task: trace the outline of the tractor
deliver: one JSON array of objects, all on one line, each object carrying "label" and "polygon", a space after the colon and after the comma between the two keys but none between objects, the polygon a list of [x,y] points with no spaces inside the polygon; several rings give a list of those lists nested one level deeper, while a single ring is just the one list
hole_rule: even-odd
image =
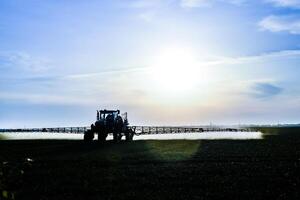
[{"label": "tractor", "polygon": [[108,134],[112,134],[113,135],[113,139],[116,143],[117,142],[121,141],[122,137],[125,136],[126,141],[131,141],[133,138],[135,132],[127,125],[129,125],[126,111],[124,114],[120,115],[120,110],[97,110],[97,116],[95,124],[91,124],[91,128],[84,132],[84,141],[88,142],[93,140],[95,134],[98,134],[98,141],[102,142],[106,141]]}]

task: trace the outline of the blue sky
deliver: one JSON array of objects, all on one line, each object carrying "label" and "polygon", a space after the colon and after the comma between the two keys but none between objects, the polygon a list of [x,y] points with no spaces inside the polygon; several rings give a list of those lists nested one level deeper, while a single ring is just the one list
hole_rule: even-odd
[{"label": "blue sky", "polygon": [[166,125],[190,125],[214,123],[219,124],[260,123],[300,123],[300,78],[300,0],[137,0],[92,0],[88,1],[70,0],[1,0],[0,5],[0,127],[66,126],[87,125],[95,121],[95,109],[108,108],[118,108],[129,113],[131,124]]}]

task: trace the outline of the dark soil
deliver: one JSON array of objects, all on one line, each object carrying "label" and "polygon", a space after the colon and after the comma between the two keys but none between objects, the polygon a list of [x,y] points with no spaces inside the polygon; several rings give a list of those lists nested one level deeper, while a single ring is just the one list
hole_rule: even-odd
[{"label": "dark soil", "polygon": [[12,141],[4,140],[0,141],[0,187],[3,199],[53,199],[57,200],[80,199],[193,199],[300,199],[300,181],[299,177],[300,167],[300,128],[292,129],[264,129],[265,136],[264,140],[203,140],[191,141],[185,140],[153,141],[142,141],[124,142],[117,144],[110,142],[104,144],[94,143],[87,145],[81,141],[61,140],[34,140]]}]

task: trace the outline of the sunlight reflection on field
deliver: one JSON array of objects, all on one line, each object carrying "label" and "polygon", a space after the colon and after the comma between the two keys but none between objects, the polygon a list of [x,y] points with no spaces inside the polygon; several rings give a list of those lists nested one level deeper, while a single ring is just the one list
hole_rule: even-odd
[{"label": "sunlight reflection on field", "polygon": [[179,140],[172,140],[166,144],[166,143],[162,141],[158,141],[150,140],[146,142],[146,146],[149,150],[149,151],[156,159],[161,160],[168,161],[185,160],[190,158],[199,151],[201,145],[201,141],[192,141],[188,143],[185,143]]}]

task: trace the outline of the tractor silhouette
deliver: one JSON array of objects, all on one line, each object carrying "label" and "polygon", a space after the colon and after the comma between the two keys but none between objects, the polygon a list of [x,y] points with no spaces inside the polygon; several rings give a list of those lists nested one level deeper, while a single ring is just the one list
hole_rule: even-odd
[{"label": "tractor silhouette", "polygon": [[129,125],[126,111],[124,114],[120,115],[120,110],[97,110],[97,119],[95,123],[91,125],[91,129],[87,130],[84,134],[84,141],[88,142],[93,140],[95,134],[98,134],[98,141],[100,141],[104,142],[109,134],[113,134],[113,140],[116,142],[121,141],[122,137],[125,136],[126,141],[131,141],[133,138],[135,132],[127,125]]}]

